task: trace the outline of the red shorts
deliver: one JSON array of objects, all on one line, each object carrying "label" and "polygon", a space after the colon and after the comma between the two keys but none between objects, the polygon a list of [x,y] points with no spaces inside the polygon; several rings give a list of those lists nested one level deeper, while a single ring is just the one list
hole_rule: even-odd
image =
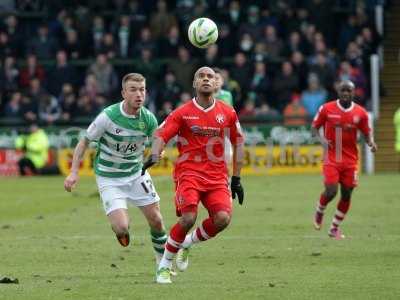
[{"label": "red shorts", "polygon": [[356,187],[358,183],[358,173],[356,165],[338,165],[330,164],[328,165],[323,165],[323,169],[324,183],[328,185],[337,184],[339,183],[349,188]]},{"label": "red shorts", "polygon": [[175,203],[177,216],[181,216],[182,213],[189,212],[196,212],[200,201],[208,211],[209,215],[211,216],[220,211],[224,211],[231,214],[232,210],[232,202],[231,193],[227,182],[220,182],[211,184],[200,177],[190,176],[177,181],[176,184]]}]

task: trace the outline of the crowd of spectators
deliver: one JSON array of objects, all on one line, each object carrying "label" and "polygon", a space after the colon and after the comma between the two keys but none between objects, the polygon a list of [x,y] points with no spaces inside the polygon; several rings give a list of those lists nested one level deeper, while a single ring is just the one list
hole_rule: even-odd
[{"label": "crowd of spectators", "polygon": [[[227,0],[212,1],[200,0],[156,0],[70,1],[8,0],[0,9],[11,11],[0,22],[0,116],[50,124],[73,121],[77,118],[92,118],[105,106],[120,100],[120,78],[127,72],[140,72],[147,78],[148,92],[148,107],[162,119],[175,107],[191,98],[193,73],[198,66],[207,65],[221,68],[225,81],[224,89],[232,91],[235,108],[241,118],[258,117],[289,117],[293,115],[313,116],[320,104],[335,96],[335,86],[340,79],[351,79],[356,85],[357,102],[368,106],[369,92],[369,56],[377,51],[381,39],[376,32],[368,1],[310,0],[247,1]],[[219,41],[205,50],[197,49],[187,43],[186,31],[189,23],[200,15],[212,18],[219,25]],[[299,123],[288,118],[288,124]]]}]

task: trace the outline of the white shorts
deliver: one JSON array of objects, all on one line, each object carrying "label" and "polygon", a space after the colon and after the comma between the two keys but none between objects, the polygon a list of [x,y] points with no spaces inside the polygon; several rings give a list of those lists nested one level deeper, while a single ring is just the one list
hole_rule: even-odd
[{"label": "white shorts", "polygon": [[106,215],[108,215],[113,211],[117,209],[127,209],[129,203],[135,206],[140,207],[149,205],[153,203],[159,202],[160,198],[155,189],[150,175],[146,172],[142,177],[139,172],[129,177],[121,178],[110,178],[96,175],[96,180],[103,205]]}]

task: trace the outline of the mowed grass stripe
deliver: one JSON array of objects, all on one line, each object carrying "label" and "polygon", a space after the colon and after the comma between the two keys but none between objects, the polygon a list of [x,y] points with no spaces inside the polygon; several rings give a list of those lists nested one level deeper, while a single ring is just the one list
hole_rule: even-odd
[{"label": "mowed grass stripe", "polygon": [[[251,177],[243,176],[246,197],[243,207],[235,202],[232,221],[229,228],[214,239],[193,248],[190,257],[190,265],[187,271],[178,275],[171,286],[158,286],[154,284],[155,261],[148,226],[138,209],[130,208],[132,243],[128,248],[119,247],[98,199],[94,178],[82,177],[73,195],[63,190],[63,177],[27,178],[5,178],[0,181],[1,198],[0,203],[0,254],[2,252],[1,275],[16,277],[20,280],[20,285],[0,285],[0,299],[189,299],[209,299],[337,299],[337,290],[346,299],[398,299],[400,274],[400,240],[398,228],[398,217],[400,192],[397,188],[398,175],[361,176],[360,187],[356,189],[351,210],[343,225],[344,233],[351,238],[343,241],[333,241],[326,235],[336,204],[328,206],[324,227],[320,232],[314,231],[312,225],[313,210],[322,188],[321,175]],[[154,178],[155,186],[161,197],[161,209],[168,229],[176,220],[173,202],[173,186],[170,176]],[[199,210],[198,224],[208,215],[202,206]]]}]

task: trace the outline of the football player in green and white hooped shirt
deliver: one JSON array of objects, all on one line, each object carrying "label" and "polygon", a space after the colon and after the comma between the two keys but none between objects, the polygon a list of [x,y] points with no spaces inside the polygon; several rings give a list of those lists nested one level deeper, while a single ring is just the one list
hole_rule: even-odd
[{"label": "football player in green and white hooped shirt", "polygon": [[[215,80],[216,84],[215,89],[214,98],[220,100],[233,107],[233,98],[232,94],[229,90],[223,89],[222,88],[224,84],[224,78],[222,74],[222,69],[218,68],[213,68],[213,69],[215,73]],[[232,161],[233,153],[233,149],[229,139],[225,137],[225,159],[228,163]]]},{"label": "football player in green and white hooped shirt", "polygon": [[157,264],[162,255],[167,237],[160,210],[159,203],[160,199],[155,189],[150,176],[147,172],[141,175],[145,143],[153,134],[158,125],[155,116],[143,106],[146,94],[145,78],[141,74],[131,73],[124,76],[122,80],[122,92],[123,101],[112,105],[104,109],[91,124],[88,128],[86,135],[77,145],[74,151],[71,172],[64,182],[65,189],[70,192],[79,180],[78,170],[85,151],[91,141],[97,141],[97,152],[95,160],[95,170],[97,184],[105,212],[120,244],[125,247],[129,245],[130,238],[129,231],[129,218],[127,208],[127,202],[132,203],[140,209],[147,220],[150,227],[151,238],[156,257]]},{"label": "football player in green and white hooped shirt", "polygon": [[224,84],[224,78],[222,75],[222,70],[218,68],[213,68],[213,69],[215,73],[216,84],[214,98],[221,100],[227,104],[233,107],[233,97],[231,92],[222,88]]}]

